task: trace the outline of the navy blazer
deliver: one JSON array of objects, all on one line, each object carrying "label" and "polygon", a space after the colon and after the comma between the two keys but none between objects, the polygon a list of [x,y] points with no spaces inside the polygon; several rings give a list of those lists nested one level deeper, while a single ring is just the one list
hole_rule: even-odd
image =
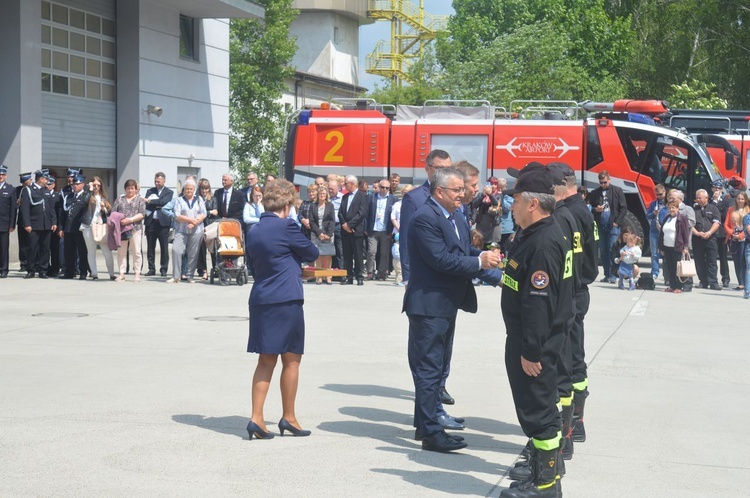
[{"label": "navy blazer", "polygon": [[303,234],[295,222],[287,218],[279,218],[275,213],[265,212],[261,214],[260,221],[252,227],[251,236],[247,242],[247,250],[254,280],[249,299],[249,305],[261,305],[274,304],[304,299],[301,265],[302,261],[315,261],[319,256],[319,251]]},{"label": "navy blazer", "polygon": [[162,213],[162,208],[172,200],[174,192],[166,186],[162,188],[160,195],[157,188],[153,187],[147,190],[146,194],[144,199],[148,199],[152,194],[157,194],[159,198],[152,201],[146,201],[146,209],[153,213],[147,217],[146,223],[147,227],[155,217],[159,222],[162,227],[167,227],[171,226],[172,220],[167,214]]},{"label": "navy blazer", "polygon": [[473,313],[477,311],[477,298],[471,279],[481,274],[478,256],[472,254],[468,225],[458,218],[457,224],[460,236],[460,241],[451,223],[434,200],[430,200],[418,209],[412,219],[408,234],[411,251],[411,277],[406,291],[402,310],[410,314],[427,316],[454,317],[459,309]]},{"label": "navy blazer", "polygon": [[[377,203],[380,198],[379,194],[371,195],[369,210],[367,218],[367,225],[366,230],[368,234],[372,234],[374,232],[375,218],[377,214]],[[391,194],[386,197],[386,202],[384,215],[385,219],[384,232],[388,234],[392,233],[393,227],[391,216],[392,208],[397,200],[395,196]]]},{"label": "navy blazer", "polygon": [[430,196],[429,189],[429,184],[426,180],[424,184],[412,190],[405,195],[402,202],[400,218],[399,241],[400,245],[399,249],[401,258],[403,281],[409,281],[410,277],[410,265],[408,241],[408,233],[411,221],[416,212],[427,200]]}]

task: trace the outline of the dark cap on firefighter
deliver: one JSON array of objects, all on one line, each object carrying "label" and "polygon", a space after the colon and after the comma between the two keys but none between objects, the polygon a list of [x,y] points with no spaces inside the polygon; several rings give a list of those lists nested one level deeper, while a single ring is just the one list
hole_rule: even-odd
[{"label": "dark cap on firefighter", "polygon": [[547,168],[552,172],[554,180],[556,185],[566,185],[565,177],[575,176],[575,172],[573,170],[568,164],[560,162],[552,162],[547,165]]},{"label": "dark cap on firefighter", "polygon": [[509,168],[508,173],[513,177],[518,178],[513,188],[505,191],[505,195],[512,195],[523,192],[552,194],[555,182],[552,173],[547,167],[540,163],[536,162],[528,163],[521,171],[514,168]]}]

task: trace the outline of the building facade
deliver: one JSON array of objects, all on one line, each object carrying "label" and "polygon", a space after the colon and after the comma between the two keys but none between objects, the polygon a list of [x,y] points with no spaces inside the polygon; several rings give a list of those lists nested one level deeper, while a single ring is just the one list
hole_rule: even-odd
[{"label": "building facade", "polygon": [[4,75],[0,95],[0,161],[9,167],[9,181],[17,185],[18,173],[47,167],[60,179],[69,167],[83,168],[86,177],[100,176],[110,196],[122,193],[125,180],[132,178],[139,181],[142,193],[152,185],[155,172],[165,172],[169,187],[179,187],[189,173],[208,178],[217,187],[222,174],[229,170],[229,18],[263,18],[264,10],[256,2],[241,0],[3,0],[0,16],[0,73]]}]

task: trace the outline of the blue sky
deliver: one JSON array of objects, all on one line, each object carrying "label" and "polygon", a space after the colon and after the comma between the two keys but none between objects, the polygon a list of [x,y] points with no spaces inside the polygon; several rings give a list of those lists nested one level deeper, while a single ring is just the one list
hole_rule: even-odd
[{"label": "blue sky", "polygon": [[[379,21],[372,24],[364,26],[360,28],[360,49],[359,53],[360,69],[360,85],[372,90],[376,82],[381,86],[387,81],[378,76],[368,74],[365,70],[365,63],[366,55],[373,51],[378,41],[382,39],[387,40],[390,38],[390,23],[383,21]],[[425,0],[425,10],[430,13],[438,15],[448,15],[454,13],[452,6],[452,0]],[[419,5],[419,0],[411,0],[415,5]]]}]

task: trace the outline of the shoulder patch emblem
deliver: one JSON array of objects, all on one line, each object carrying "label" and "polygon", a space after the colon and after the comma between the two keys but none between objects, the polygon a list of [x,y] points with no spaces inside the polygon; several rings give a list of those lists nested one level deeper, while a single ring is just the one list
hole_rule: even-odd
[{"label": "shoulder patch emblem", "polygon": [[531,285],[537,289],[542,289],[546,288],[549,284],[549,277],[547,273],[543,271],[537,271],[531,275]]}]

